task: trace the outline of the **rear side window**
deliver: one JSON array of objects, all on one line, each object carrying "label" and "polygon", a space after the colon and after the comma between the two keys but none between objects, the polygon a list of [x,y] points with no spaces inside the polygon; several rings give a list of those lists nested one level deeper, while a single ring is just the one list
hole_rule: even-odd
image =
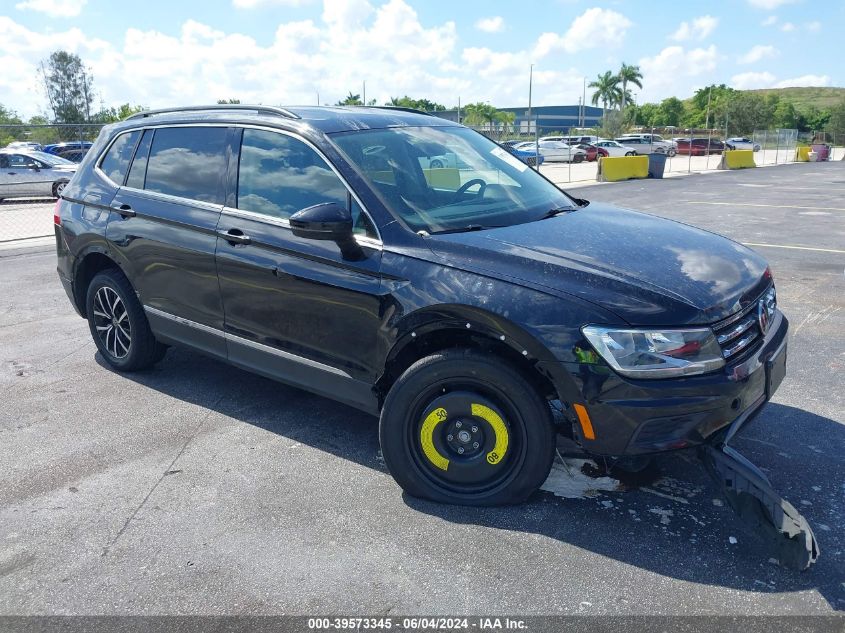
[{"label": "rear side window", "polygon": [[103,158],[100,164],[100,168],[110,180],[119,185],[123,184],[135,146],[140,135],[140,131],[136,130],[135,131],[124,133],[118,136],[109,149]]},{"label": "rear side window", "polygon": [[152,139],[154,132],[153,130],[145,130],[144,134],[137,148],[126,182],[126,186],[138,189],[143,189],[148,158]]},{"label": "rear side window", "polygon": [[148,161],[144,188],[150,191],[212,203],[222,204],[223,200],[221,178],[226,165],[225,142],[228,130],[222,127],[157,128],[153,137]]}]

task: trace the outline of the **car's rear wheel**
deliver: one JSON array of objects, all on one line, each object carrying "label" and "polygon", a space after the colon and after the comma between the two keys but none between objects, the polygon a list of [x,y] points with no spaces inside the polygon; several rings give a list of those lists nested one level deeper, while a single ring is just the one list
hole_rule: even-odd
[{"label": "car's rear wheel", "polygon": [[67,180],[59,180],[52,184],[52,193],[54,198],[59,198],[64,190],[69,181]]},{"label": "car's rear wheel", "polygon": [[671,158],[672,157],[674,157],[677,153],[675,149],[669,149],[667,152],[667,156]]},{"label": "car's rear wheel", "polygon": [[628,152],[626,152],[625,156],[632,156],[636,155],[636,152],[630,151]]},{"label": "car's rear wheel", "polygon": [[436,353],[417,361],[398,378],[388,394],[381,414],[379,434],[382,451],[388,469],[403,489],[411,495],[440,502],[467,505],[498,505],[522,502],[542,484],[550,471],[555,448],[553,424],[548,403],[522,375],[494,357],[465,349],[456,349]]},{"label": "car's rear wheel", "polygon": [[573,159],[575,163],[579,163],[583,162],[584,158],[584,155],[582,154],[576,154]]},{"label": "car's rear wheel", "polygon": [[444,166],[443,162],[441,160],[435,159],[430,162],[430,168],[443,168]]},{"label": "car's rear wheel", "polygon": [[94,277],[89,285],[86,297],[86,312],[92,337],[101,355],[108,364],[121,371],[135,371],[148,368],[163,358],[168,348],[157,341],[151,331],[143,309],[128,279],[118,269],[107,269]]}]

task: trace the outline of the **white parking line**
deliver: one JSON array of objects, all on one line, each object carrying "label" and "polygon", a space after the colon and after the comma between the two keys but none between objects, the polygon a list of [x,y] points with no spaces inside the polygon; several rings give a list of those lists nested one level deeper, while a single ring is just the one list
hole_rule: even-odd
[{"label": "white parking line", "polygon": [[742,242],[743,245],[749,246],[764,247],[788,249],[810,251],[823,252],[830,253],[845,254],[845,250],[830,249],[822,248],[791,245],[770,244],[764,243],[758,243]]},{"label": "white parking line", "polygon": [[845,208],[844,208],[809,206],[802,206],[787,204],[771,204],[749,203],[727,202],[705,201],[698,201],[686,200],[687,204],[713,205],[720,206],[739,206],[752,207],[775,208],[806,209],[841,211],[845,211]]}]

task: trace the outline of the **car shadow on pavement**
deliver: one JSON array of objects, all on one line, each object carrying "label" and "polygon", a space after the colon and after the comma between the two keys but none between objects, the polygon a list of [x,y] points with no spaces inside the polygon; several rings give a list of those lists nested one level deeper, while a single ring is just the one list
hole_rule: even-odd
[{"label": "car shadow on pavement", "polygon": [[[535,534],[548,538],[550,550],[556,541],[658,574],[695,583],[769,594],[817,590],[834,610],[845,610],[845,472],[842,456],[845,451],[845,426],[829,418],[772,402],[734,445],[768,474],[776,490],[800,510],[812,525],[822,553],[817,564],[801,574],[771,563],[772,552],[750,534],[723,501],[696,458],[688,451],[664,456],[656,463],[657,479],[643,486],[622,486],[616,491],[589,492],[581,498],[560,498],[545,490],[535,493],[524,505],[483,509],[442,505],[417,499],[396,490],[410,509],[450,522]],[[376,470],[386,472],[378,448],[378,419],[336,402],[266,379],[186,350],[175,349],[153,370],[122,375],[148,388]],[[95,361],[109,369],[98,354]],[[808,438],[821,438],[807,446]],[[562,574],[578,571],[561,569]]]}]

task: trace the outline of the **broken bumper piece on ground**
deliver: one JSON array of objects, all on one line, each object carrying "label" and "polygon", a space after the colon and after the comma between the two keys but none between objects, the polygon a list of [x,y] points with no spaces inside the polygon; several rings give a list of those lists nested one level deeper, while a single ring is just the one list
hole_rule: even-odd
[{"label": "broken bumper piece on ground", "polygon": [[701,447],[700,455],[709,472],[736,513],[760,535],[774,546],[779,563],[786,567],[799,570],[807,569],[818,558],[819,548],[812,530],[805,518],[787,501],[778,495],[766,477],[760,470],[734,449],[726,445]]}]

